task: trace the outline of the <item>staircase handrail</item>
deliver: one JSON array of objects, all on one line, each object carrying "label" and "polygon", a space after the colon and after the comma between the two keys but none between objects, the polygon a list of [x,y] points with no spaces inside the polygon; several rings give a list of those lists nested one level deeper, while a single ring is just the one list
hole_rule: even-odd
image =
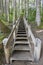
[{"label": "staircase handrail", "polygon": [[11,40],[9,39],[12,39],[13,33],[16,28],[16,27],[19,22],[19,18],[18,18],[15,25],[14,25],[12,30],[11,31],[10,36],[9,34],[8,40],[6,44],[6,46],[7,48],[10,44]]},{"label": "staircase handrail", "polygon": [[26,28],[28,28],[28,35],[29,33],[28,38],[30,35],[35,46],[36,42],[36,39],[34,35],[31,30],[31,26],[29,25],[28,24],[27,20],[24,18],[23,17]]}]

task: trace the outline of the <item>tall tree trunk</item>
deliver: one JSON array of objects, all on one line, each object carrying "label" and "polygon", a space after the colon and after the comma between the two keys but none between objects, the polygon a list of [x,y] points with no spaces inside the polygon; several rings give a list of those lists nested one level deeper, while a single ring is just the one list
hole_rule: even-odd
[{"label": "tall tree trunk", "polygon": [[16,4],[16,0],[13,0],[13,9],[14,7],[13,14],[13,23],[16,23],[17,15],[17,9]]},{"label": "tall tree trunk", "polygon": [[23,9],[23,0],[21,0],[21,12]]},{"label": "tall tree trunk", "polygon": [[20,0],[18,0],[17,3],[17,19],[20,15]]},{"label": "tall tree trunk", "polygon": [[26,0],[26,18],[28,18],[28,17],[29,11],[28,13],[29,7],[29,0]]},{"label": "tall tree trunk", "polygon": [[41,22],[40,11],[40,0],[36,0],[36,20],[37,26],[39,26]]},{"label": "tall tree trunk", "polygon": [[1,0],[0,1],[0,11],[1,9]]},{"label": "tall tree trunk", "polygon": [[20,0],[19,1],[19,17],[20,15]]},{"label": "tall tree trunk", "polygon": [[3,0],[1,0],[1,4],[0,2],[1,6],[1,17],[3,13]]},{"label": "tall tree trunk", "polygon": [[8,7],[9,3],[9,0],[5,0],[5,9],[6,21],[10,22],[9,21],[9,5]]},{"label": "tall tree trunk", "polygon": [[25,19],[26,17],[26,0],[25,1]]}]

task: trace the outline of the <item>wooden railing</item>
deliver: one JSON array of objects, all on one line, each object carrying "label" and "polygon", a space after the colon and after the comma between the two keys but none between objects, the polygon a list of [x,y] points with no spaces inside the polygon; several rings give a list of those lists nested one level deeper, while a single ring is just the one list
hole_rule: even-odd
[{"label": "wooden railing", "polygon": [[[30,36],[32,39],[32,40],[34,47],[33,56],[34,60],[38,62],[40,58],[41,52],[41,40],[34,35],[31,29],[31,28],[30,24],[29,26],[27,21],[24,17],[24,21],[26,29],[28,28],[28,38],[30,34]],[[31,45],[30,46],[31,48]],[[32,51],[31,52],[32,54]]]},{"label": "wooden railing", "polygon": [[13,34],[15,30],[17,25],[19,22],[19,17],[18,20],[17,20],[15,25],[13,25],[13,29],[12,29],[10,34],[8,38],[8,40],[6,46],[7,47],[9,47],[11,42],[13,39]]},{"label": "wooden railing", "polygon": [[15,25],[13,25],[13,29],[12,29],[10,34],[8,38],[8,40],[5,40],[8,42],[4,43],[4,49],[6,61],[6,63],[10,63],[10,55],[11,55],[14,42],[13,39],[15,39],[13,36],[14,31],[15,33],[16,27],[17,25],[18,27],[19,20],[21,18],[18,18],[18,20],[17,20]]},{"label": "wooden railing", "polygon": [[34,44],[35,46],[36,42],[36,39],[34,35],[31,30],[31,26],[27,24],[29,23],[27,21],[24,17],[23,20],[24,18],[24,23],[27,30],[28,28],[28,37],[31,36],[32,40],[32,41]]}]

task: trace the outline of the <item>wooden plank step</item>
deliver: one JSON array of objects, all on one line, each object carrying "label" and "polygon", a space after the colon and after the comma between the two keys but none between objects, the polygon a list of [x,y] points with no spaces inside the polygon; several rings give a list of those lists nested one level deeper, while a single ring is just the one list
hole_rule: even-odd
[{"label": "wooden plank step", "polygon": [[20,28],[19,30],[19,27],[18,30],[22,31],[20,30],[25,31],[27,30]]},{"label": "wooden plank step", "polygon": [[20,26],[19,25],[18,29],[25,29],[25,27],[23,25],[22,27]]},{"label": "wooden plank step", "polygon": [[19,27],[18,30],[25,30],[24,26],[23,28]]},{"label": "wooden plank step", "polygon": [[29,44],[31,42],[21,41],[15,41],[14,45],[15,44]]},{"label": "wooden plank step", "polygon": [[27,33],[25,32],[16,32],[19,33]]},{"label": "wooden plank step", "polygon": [[16,37],[16,39],[28,39],[28,37]]},{"label": "wooden plank step", "polygon": [[27,34],[18,34],[15,36],[27,36]]},{"label": "wooden plank step", "polygon": [[16,37],[27,37],[27,35],[22,36],[24,35],[16,35]]},{"label": "wooden plank step", "polygon": [[17,34],[26,34],[26,32],[17,32]]},{"label": "wooden plank step", "polygon": [[18,30],[18,32],[27,32],[24,30]]},{"label": "wooden plank step", "polygon": [[16,45],[14,46],[14,50],[23,51],[30,51],[30,49],[29,45],[23,45],[19,44],[21,45]]},{"label": "wooden plank step", "polygon": [[28,41],[28,39],[15,39],[15,41]]},{"label": "wooden plank step", "polygon": [[23,60],[28,61],[33,61],[34,60],[30,52],[26,52],[22,51],[23,52],[18,51],[14,51],[10,59],[10,60],[15,61],[16,59],[16,61],[18,60],[25,61]]}]

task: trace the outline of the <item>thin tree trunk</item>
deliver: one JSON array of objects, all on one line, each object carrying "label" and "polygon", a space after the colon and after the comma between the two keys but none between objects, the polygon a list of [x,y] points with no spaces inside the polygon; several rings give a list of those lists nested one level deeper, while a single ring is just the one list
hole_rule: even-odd
[{"label": "thin tree trunk", "polygon": [[0,11],[1,9],[1,0],[0,1]]},{"label": "thin tree trunk", "polygon": [[1,0],[1,17],[3,13],[3,0]]},{"label": "thin tree trunk", "polygon": [[40,0],[36,0],[36,20],[37,26],[39,26],[41,22],[40,11]]},{"label": "thin tree trunk", "polygon": [[26,17],[26,0],[25,1],[25,19]]},{"label": "thin tree trunk", "polygon": [[17,3],[17,19],[20,15],[20,0],[18,0]]},{"label": "thin tree trunk", "polygon": [[28,18],[28,14],[29,4],[29,0],[27,0],[26,3],[26,18]]},{"label": "thin tree trunk", "polygon": [[8,7],[9,3],[9,0],[5,0],[5,8],[6,20],[7,21],[9,22],[9,7],[8,9],[9,5]]},{"label": "thin tree trunk", "polygon": [[17,10],[16,12],[17,9],[16,4],[16,0],[13,0],[14,4],[13,2],[13,9],[14,7],[13,14],[13,23],[16,23],[17,15]]},{"label": "thin tree trunk", "polygon": [[21,2],[21,12],[23,9],[23,0]]}]

